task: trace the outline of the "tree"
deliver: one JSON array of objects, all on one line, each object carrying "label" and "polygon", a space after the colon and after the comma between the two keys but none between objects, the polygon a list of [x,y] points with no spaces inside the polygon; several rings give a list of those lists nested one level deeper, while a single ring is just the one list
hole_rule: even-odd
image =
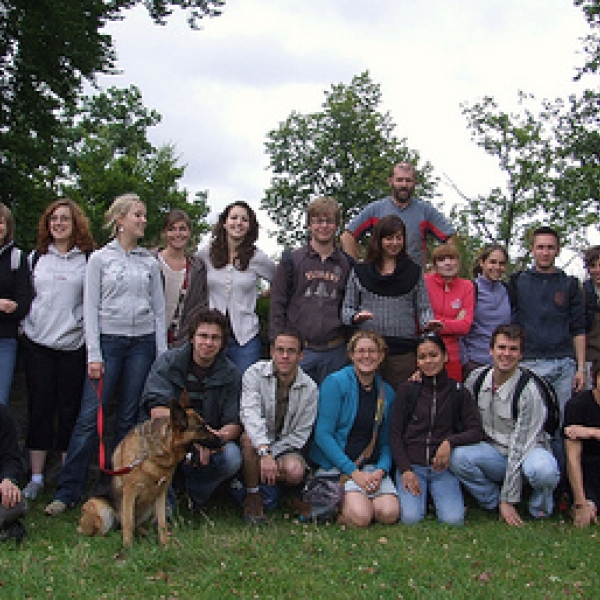
[{"label": "tree", "polygon": [[[342,221],[346,222],[368,203],[389,194],[387,179],[391,166],[404,159],[418,165],[419,153],[407,148],[405,139],[397,139],[393,134],[395,127],[389,114],[378,112],[381,101],[380,86],[372,81],[367,71],[354,77],[349,85],[341,84],[333,85],[325,96],[321,111],[309,114],[294,112],[274,130],[268,133],[268,140],[265,145],[270,158],[271,183],[260,203],[278,227],[277,240],[283,244],[293,244],[302,240],[305,232],[305,207],[315,196],[328,195],[337,199],[341,206]],[[419,195],[432,197],[436,183],[431,174],[432,166],[425,162],[419,169],[422,181]]]},{"label": "tree", "polygon": [[104,243],[109,235],[103,228],[104,213],[116,195],[130,191],[138,194],[147,206],[148,221],[144,243],[150,245],[158,243],[164,217],[170,209],[179,208],[187,212],[195,226],[193,233],[194,241],[208,228],[203,222],[209,211],[206,203],[207,192],[198,193],[191,201],[187,190],[178,188],[178,182],[183,175],[185,166],[180,166],[173,146],[167,145],[156,149],[147,139],[148,128],[159,123],[161,115],[144,107],[141,92],[134,86],[124,90],[112,88],[103,93],[82,99],[76,109],[76,124],[64,133],[64,164],[59,185],[60,193],[69,196],[84,207],[90,219],[96,242]]},{"label": "tree", "polygon": [[[63,126],[61,115],[71,112],[86,80],[93,82],[96,73],[111,72],[115,65],[115,56],[111,37],[101,31],[107,22],[123,18],[124,11],[139,4],[140,0],[0,0],[0,182],[0,200],[11,206],[23,219],[31,203],[37,208],[53,196],[51,188],[56,169],[54,154]],[[187,9],[189,25],[196,28],[201,17],[219,15],[225,0],[143,0],[155,23],[163,24],[174,8]]]}]

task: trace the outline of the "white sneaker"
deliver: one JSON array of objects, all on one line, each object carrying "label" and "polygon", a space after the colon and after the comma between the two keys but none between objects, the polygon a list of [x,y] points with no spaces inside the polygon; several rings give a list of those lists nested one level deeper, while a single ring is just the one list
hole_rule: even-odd
[{"label": "white sneaker", "polygon": [[45,510],[45,514],[49,516],[57,516],[61,514],[68,508],[67,504],[60,500],[56,499],[46,506]]},{"label": "white sneaker", "polygon": [[44,488],[44,484],[42,483],[34,482],[32,479],[23,490],[23,496],[28,499],[32,500],[36,499],[39,494]]}]

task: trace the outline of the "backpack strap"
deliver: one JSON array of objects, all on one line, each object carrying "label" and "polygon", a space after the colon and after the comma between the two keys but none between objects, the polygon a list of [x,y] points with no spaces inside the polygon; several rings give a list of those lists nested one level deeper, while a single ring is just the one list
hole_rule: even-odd
[{"label": "backpack strap", "polygon": [[513,419],[516,421],[518,417],[519,407],[519,401],[522,393],[525,387],[528,383],[532,377],[531,372],[527,370],[522,369],[521,374],[518,380],[514,390],[513,396],[512,411]]},{"label": "backpack strap", "polygon": [[478,396],[482,386],[485,378],[492,368],[490,365],[481,369],[481,372],[477,376],[474,382],[472,395],[476,403],[477,403]]},{"label": "backpack strap", "polygon": [[14,245],[11,249],[11,271],[17,271],[20,267],[22,255],[22,251]]},{"label": "backpack strap", "polygon": [[281,262],[284,266],[286,277],[286,293],[287,305],[289,306],[290,303],[295,290],[294,266],[292,252],[291,248],[288,247],[283,250],[281,257]]},{"label": "backpack strap", "polygon": [[376,444],[379,431],[383,418],[385,410],[385,384],[382,380],[378,397],[371,440],[367,446],[354,462],[360,468],[372,455]]}]

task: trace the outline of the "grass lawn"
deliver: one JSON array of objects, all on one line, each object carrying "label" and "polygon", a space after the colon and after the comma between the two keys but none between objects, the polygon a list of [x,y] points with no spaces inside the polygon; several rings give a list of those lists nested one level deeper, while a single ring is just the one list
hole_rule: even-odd
[{"label": "grass lawn", "polygon": [[105,538],[86,538],[75,532],[80,510],[73,510],[58,518],[44,517],[43,508],[51,496],[47,494],[32,504],[27,520],[28,534],[19,548],[12,542],[0,544],[0,599],[82,598],[211,599],[246,598],[334,599],[409,598],[488,599],[600,598],[599,542],[597,526],[579,531],[559,517],[543,522],[529,522],[521,529],[511,529],[478,509],[469,508],[467,525],[459,529],[440,525],[431,518],[417,526],[373,526],[366,530],[353,530],[334,525],[301,525],[282,509],[273,514],[265,528],[245,527],[235,506],[223,498],[208,507],[206,516],[181,511],[175,520],[172,543],[166,550],[158,545],[154,530],[145,538],[137,537],[131,550],[122,553],[120,532],[113,532]]}]

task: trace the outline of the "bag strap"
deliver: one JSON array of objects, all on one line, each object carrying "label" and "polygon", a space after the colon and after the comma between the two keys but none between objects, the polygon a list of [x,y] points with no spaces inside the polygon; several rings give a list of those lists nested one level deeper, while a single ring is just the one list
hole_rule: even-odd
[{"label": "bag strap", "polygon": [[373,428],[372,438],[367,446],[354,462],[359,469],[372,455],[376,444],[379,431],[383,419],[385,404],[385,384],[382,380],[381,385],[380,393],[378,397]]}]

